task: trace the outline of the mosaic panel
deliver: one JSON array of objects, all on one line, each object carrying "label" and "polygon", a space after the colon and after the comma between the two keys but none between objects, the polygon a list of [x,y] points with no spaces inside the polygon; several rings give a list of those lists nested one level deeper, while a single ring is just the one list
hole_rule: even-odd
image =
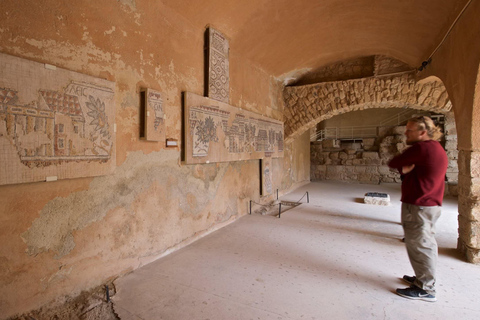
[{"label": "mosaic panel", "polygon": [[262,159],[268,154],[274,157],[283,157],[284,137],[283,122],[276,120],[211,99],[187,92],[185,96],[185,160],[187,164],[217,162],[257,159]]},{"label": "mosaic panel", "polygon": [[207,86],[208,90],[207,97],[227,103],[229,102],[229,43],[225,36],[218,31],[210,27],[209,29],[208,52],[208,82]]},{"label": "mosaic panel", "polygon": [[115,117],[114,92],[115,84],[109,81],[0,53],[0,185],[110,174],[115,167],[115,142],[114,123]]},{"label": "mosaic panel", "polygon": [[261,159],[260,158],[261,182],[260,194],[263,196],[269,195],[273,194],[274,190],[273,181],[273,175],[272,158],[267,154],[265,158]]},{"label": "mosaic panel", "polygon": [[141,92],[144,105],[144,109],[145,121],[144,132],[143,136],[145,140],[152,141],[165,141],[165,131],[164,116],[163,101],[160,92],[148,88]]}]

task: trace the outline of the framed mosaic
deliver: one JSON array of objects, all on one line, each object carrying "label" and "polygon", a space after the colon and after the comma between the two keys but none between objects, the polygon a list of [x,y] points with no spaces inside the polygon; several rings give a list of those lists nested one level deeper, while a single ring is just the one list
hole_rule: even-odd
[{"label": "framed mosaic", "polygon": [[115,165],[115,134],[114,130],[115,112],[114,95],[115,83],[102,79],[0,53],[0,185],[103,175],[113,172]]},{"label": "framed mosaic", "polygon": [[273,194],[274,190],[273,173],[273,167],[272,158],[268,155],[266,155],[266,157],[262,159],[260,159],[260,176],[261,180],[260,191],[260,195],[264,196]]},{"label": "framed mosaic", "polygon": [[161,93],[157,91],[150,89],[146,88],[141,91],[141,99],[143,118],[143,133],[140,137],[148,141],[165,141],[165,127],[164,114],[163,101]]},{"label": "framed mosaic", "polygon": [[184,161],[189,164],[259,159],[265,158],[265,154],[269,154],[273,157],[283,157],[284,137],[284,131],[283,122],[235,107],[209,98],[186,92],[184,96],[184,131],[185,147],[184,154]]},{"label": "framed mosaic", "polygon": [[209,26],[208,30],[207,47],[208,63],[207,92],[207,97],[227,103],[229,102],[229,40],[220,32]]}]

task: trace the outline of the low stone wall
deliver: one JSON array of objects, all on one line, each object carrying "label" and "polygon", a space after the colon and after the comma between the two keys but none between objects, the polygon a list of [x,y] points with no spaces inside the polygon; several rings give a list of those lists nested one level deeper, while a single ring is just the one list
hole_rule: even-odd
[{"label": "low stone wall", "polygon": [[379,152],[348,149],[328,150],[324,150],[322,144],[317,142],[311,144],[311,180],[330,180],[353,181],[367,183],[378,184],[382,182],[400,182],[400,175],[395,171],[390,169],[386,164],[387,160],[380,157]]},{"label": "low stone wall", "polygon": [[[384,182],[401,182],[400,175],[397,170],[391,170],[387,165],[389,160],[407,148],[404,134],[405,126],[379,128],[378,138],[367,138],[359,142],[341,142],[337,140],[327,140],[311,143],[311,180],[334,180],[358,182],[362,183],[377,184]],[[445,119],[445,147],[449,161],[446,177],[446,185],[445,194],[458,196],[458,165],[457,136],[452,113],[447,113]]]},{"label": "low stone wall", "polygon": [[[399,173],[395,170],[390,170],[387,165],[389,160],[407,148],[405,141],[405,126],[398,126],[394,127],[378,127],[378,138],[366,138],[356,142],[342,142],[338,140],[328,140],[311,142],[310,151],[310,180],[332,180],[351,181],[376,184],[384,182],[401,182]],[[445,149],[447,153],[448,163],[446,178],[445,194],[458,196],[458,165],[457,132],[453,112],[446,112],[443,127]]]},{"label": "low stone wall", "polygon": [[327,140],[311,143],[311,180],[333,180],[352,181],[364,183],[378,184],[384,182],[400,182],[400,174],[395,170],[391,170],[387,165],[388,161],[395,155],[406,149],[405,139],[401,132],[404,132],[405,127],[396,127],[392,129],[380,130],[378,138],[367,138],[360,142],[356,142],[342,143],[337,140]]},{"label": "low stone wall", "polygon": [[400,182],[400,175],[392,171],[386,166],[358,165],[315,165],[312,169],[312,180],[335,180],[348,181],[372,184],[379,184],[382,182]]}]

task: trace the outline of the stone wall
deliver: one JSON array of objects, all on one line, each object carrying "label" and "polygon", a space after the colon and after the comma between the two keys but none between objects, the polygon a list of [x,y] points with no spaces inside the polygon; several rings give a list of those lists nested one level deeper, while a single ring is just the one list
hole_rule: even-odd
[{"label": "stone wall", "polygon": [[465,254],[468,261],[475,263],[480,263],[480,152],[473,152],[461,150],[459,153],[459,165],[460,169],[459,182],[459,218],[458,216],[459,229],[458,248]]},{"label": "stone wall", "polygon": [[356,143],[343,143],[338,140],[327,140],[311,143],[311,180],[339,180],[375,184],[391,182],[400,182],[400,174],[395,170],[391,170],[387,165],[388,161],[396,154],[397,154],[406,148],[404,136],[399,133],[404,131],[404,127],[397,127],[384,132],[384,136],[380,136],[377,138],[368,138]]},{"label": "stone wall", "polygon": [[[401,183],[400,174],[395,170],[391,170],[387,165],[389,160],[395,155],[404,151],[407,147],[404,134],[405,126],[379,128],[379,134],[377,138],[367,138],[355,143],[346,143],[339,140],[325,140],[311,143],[311,180],[336,180],[375,184],[392,182]],[[452,113],[446,113],[444,126],[445,138],[444,142],[449,162],[446,177],[446,188],[445,193],[454,196],[458,196],[457,186],[458,182],[458,156],[455,124]]]}]

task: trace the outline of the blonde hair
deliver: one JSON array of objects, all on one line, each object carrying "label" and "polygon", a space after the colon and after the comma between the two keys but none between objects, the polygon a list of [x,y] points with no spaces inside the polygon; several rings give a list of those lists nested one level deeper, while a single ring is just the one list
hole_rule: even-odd
[{"label": "blonde hair", "polygon": [[408,120],[408,122],[415,123],[416,123],[419,130],[423,130],[427,131],[428,136],[433,140],[440,140],[443,135],[440,128],[436,126],[434,122],[430,117],[424,116],[418,116],[420,117],[415,117]]}]

